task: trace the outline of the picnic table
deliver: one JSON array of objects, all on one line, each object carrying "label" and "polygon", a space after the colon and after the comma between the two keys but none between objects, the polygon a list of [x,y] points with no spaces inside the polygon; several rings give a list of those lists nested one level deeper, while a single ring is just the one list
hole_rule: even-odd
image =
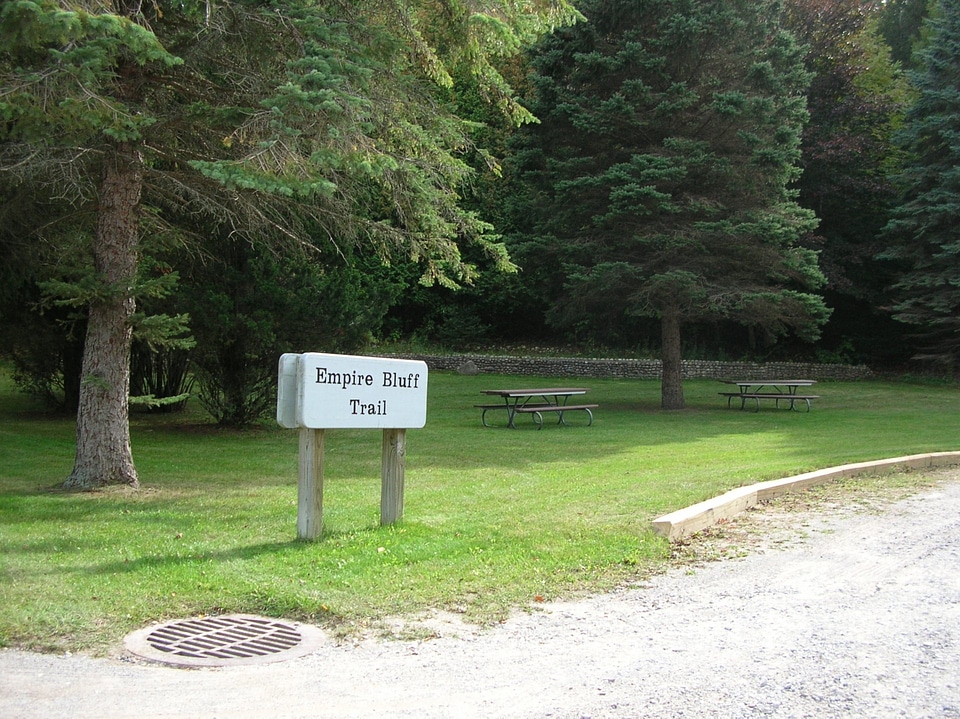
[{"label": "picnic table", "polygon": [[481,390],[482,394],[503,398],[503,404],[479,404],[474,406],[482,410],[481,419],[483,426],[489,426],[486,421],[486,412],[493,410],[505,410],[507,414],[507,427],[516,428],[515,417],[519,414],[530,414],[540,430],[543,425],[543,415],[550,412],[558,414],[558,424],[566,425],[564,418],[565,412],[584,411],[588,418],[588,426],[592,424],[593,418],[592,409],[598,408],[598,404],[572,404],[568,401],[573,397],[586,394],[588,388],[551,387],[553,388],[506,389]]},{"label": "picnic table", "polygon": [[803,401],[806,405],[807,411],[810,411],[812,400],[819,399],[819,395],[807,394],[799,394],[798,389],[812,386],[817,381],[806,379],[787,379],[783,380],[719,380],[725,384],[738,386],[738,391],[720,392],[721,396],[727,397],[729,408],[734,398],[740,398],[740,408],[745,409],[747,400],[754,400],[758,412],[761,400],[773,400],[779,409],[781,402],[785,402],[788,410],[795,410],[797,401]]}]

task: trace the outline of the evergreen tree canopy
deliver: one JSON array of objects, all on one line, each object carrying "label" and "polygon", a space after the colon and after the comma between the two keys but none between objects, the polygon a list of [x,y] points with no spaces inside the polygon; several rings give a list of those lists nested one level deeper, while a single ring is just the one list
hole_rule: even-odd
[{"label": "evergreen tree canopy", "polygon": [[540,245],[539,258],[556,257],[567,282],[555,305],[554,322],[566,325],[632,316],[653,317],[661,321],[664,366],[663,407],[683,407],[680,377],[680,324],[705,318],[730,319],[778,334],[792,329],[811,339],[828,314],[820,298],[806,291],[823,283],[814,252],[798,247],[797,240],[817,225],[813,214],[798,207],[790,184],[797,179],[801,128],[807,116],[804,95],[809,80],[797,45],[779,26],[780,8],[776,2],[739,0],[591,0],[581,7],[589,21],[548,37],[534,54],[536,96],[531,110],[543,123],[525,130],[514,173],[519,187],[513,242]]},{"label": "evergreen tree canopy", "polygon": [[928,20],[929,41],[918,54],[922,68],[910,76],[920,96],[908,112],[898,139],[908,157],[898,180],[903,193],[901,202],[883,233],[890,247],[883,256],[901,262],[905,269],[894,289],[896,301],[892,309],[899,320],[919,327],[926,339],[928,355],[954,367],[960,355],[960,1],[941,0]]},{"label": "evergreen tree canopy", "polygon": [[503,254],[490,240],[489,226],[459,208],[457,188],[470,171],[460,158],[471,127],[438,100],[438,89],[451,85],[451,72],[473,83],[516,122],[529,119],[491,63],[496,57],[510,54],[552,25],[576,17],[566,2],[538,0],[521,12],[508,2],[486,3],[483,11],[458,5],[445,11],[431,3],[396,0],[279,0],[275,2],[174,2],[11,0],[0,14],[0,75],[7,90],[0,102],[0,157],[8,182],[54,184],[70,213],[97,197],[102,161],[122,143],[136,149],[143,178],[143,204],[181,214],[210,213],[239,229],[297,231],[290,207],[296,206],[298,219],[309,216],[333,242],[370,240],[385,249],[398,247],[424,263],[426,279],[450,283],[469,278],[473,269],[461,262],[454,239],[482,241],[490,253]]}]

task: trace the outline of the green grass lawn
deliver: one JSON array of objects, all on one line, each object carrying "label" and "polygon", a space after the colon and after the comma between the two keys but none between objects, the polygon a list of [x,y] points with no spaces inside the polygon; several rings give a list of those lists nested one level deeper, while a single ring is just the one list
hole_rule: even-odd
[{"label": "green grass lawn", "polygon": [[588,428],[581,413],[570,418],[571,426],[536,429],[529,417],[518,418],[518,430],[480,426],[481,388],[558,384],[557,378],[471,377],[431,373],[427,427],[408,431],[404,522],[391,527],[379,527],[380,431],[331,430],[326,433],[324,535],[315,542],[296,541],[297,432],[272,425],[245,431],[218,430],[196,412],[131,418],[134,454],[143,487],[76,494],[50,491],[71,472],[74,448],[73,421],[43,415],[0,374],[0,645],[45,650],[108,651],[127,633],[152,621],[201,614],[244,612],[310,621],[337,633],[377,627],[382,618],[437,608],[461,613],[467,620],[484,623],[503,619],[511,609],[586,591],[600,591],[662,567],[671,550],[648,529],[652,518],[744,484],[850,462],[960,448],[960,387],[886,382],[819,383],[812,413],[779,411],[766,402],[759,413],[729,409],[717,393],[727,388],[714,381],[686,382],[687,411],[661,412],[658,381],[586,380],[589,401],[601,404]]}]

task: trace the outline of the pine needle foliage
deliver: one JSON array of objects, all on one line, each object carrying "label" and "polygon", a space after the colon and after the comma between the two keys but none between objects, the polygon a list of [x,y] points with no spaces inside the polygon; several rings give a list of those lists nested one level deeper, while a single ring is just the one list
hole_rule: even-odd
[{"label": "pine needle foliage", "polygon": [[941,1],[928,21],[929,41],[917,55],[922,68],[911,75],[911,82],[919,93],[918,98],[907,114],[898,140],[907,158],[898,180],[902,192],[901,203],[883,232],[889,246],[883,257],[897,261],[903,272],[894,288],[895,303],[892,308],[897,319],[917,327],[925,347],[921,357],[933,360],[955,371],[960,357],[960,233],[957,219],[960,215],[960,2]]}]

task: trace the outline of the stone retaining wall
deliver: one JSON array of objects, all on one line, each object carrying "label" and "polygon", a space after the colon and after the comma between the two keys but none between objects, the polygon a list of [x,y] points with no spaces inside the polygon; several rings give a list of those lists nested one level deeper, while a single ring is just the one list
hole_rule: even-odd
[{"label": "stone retaining wall", "polygon": [[[528,376],[659,379],[661,375],[661,361],[654,359],[607,359],[505,356],[470,354],[444,355],[412,354],[393,354],[387,356],[424,361],[431,370],[459,371],[465,374],[484,373]],[[683,362],[683,377],[691,379],[787,379],[840,380],[847,381],[868,379],[874,374],[866,365],[850,365],[783,362],[759,363],[690,360]]]}]

